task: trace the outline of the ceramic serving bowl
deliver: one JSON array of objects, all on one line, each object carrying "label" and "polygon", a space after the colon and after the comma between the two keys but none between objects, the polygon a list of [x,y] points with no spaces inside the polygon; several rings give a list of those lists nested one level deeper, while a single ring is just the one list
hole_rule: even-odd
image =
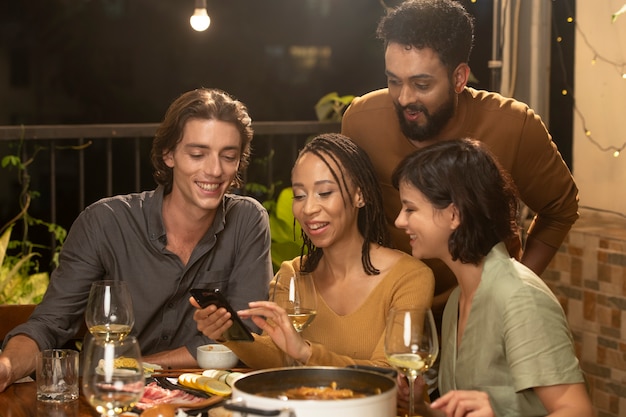
[{"label": "ceramic serving bowl", "polygon": [[197,349],[197,361],[199,366],[204,369],[229,369],[235,367],[238,363],[238,357],[227,347],[220,344],[209,344],[200,346]]}]

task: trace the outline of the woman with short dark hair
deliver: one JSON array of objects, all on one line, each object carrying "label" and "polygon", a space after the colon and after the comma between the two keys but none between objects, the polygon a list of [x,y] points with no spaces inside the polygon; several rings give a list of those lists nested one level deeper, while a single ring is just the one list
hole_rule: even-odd
[{"label": "woman with short dark hair", "polygon": [[400,192],[402,207],[395,224],[409,235],[413,256],[421,259],[440,258],[454,273],[458,283],[447,302],[443,316],[439,388],[442,396],[432,403],[432,408],[445,411],[447,416],[463,416],[471,412],[471,416],[591,416],[592,409],[565,315],[557,299],[543,281],[533,271],[509,256],[504,242],[516,233],[517,197],[512,181],[481,142],[467,139],[443,141],[426,147],[405,158],[393,173],[393,184]]}]

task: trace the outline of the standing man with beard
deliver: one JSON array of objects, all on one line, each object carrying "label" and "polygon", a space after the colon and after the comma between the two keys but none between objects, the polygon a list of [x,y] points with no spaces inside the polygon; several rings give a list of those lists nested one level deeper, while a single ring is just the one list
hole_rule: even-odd
[{"label": "standing man with beard", "polygon": [[[578,191],[570,172],[540,117],[524,103],[490,92],[476,90],[466,86],[470,74],[469,59],[473,41],[473,19],[460,3],[450,0],[414,0],[404,2],[381,19],[376,33],[385,44],[385,63],[388,88],[375,91],[354,99],[343,117],[342,131],[366,151],[374,164],[383,192],[386,216],[396,246],[410,253],[409,238],[404,232],[394,228],[393,223],[400,210],[401,204],[398,192],[391,184],[391,174],[400,161],[415,150],[442,140],[467,137],[484,142],[512,177],[523,201],[536,215],[529,229],[523,253],[519,236],[507,243],[509,252],[538,275],[544,271],[578,216]],[[433,311],[439,324],[446,300],[456,281],[450,270],[441,263],[426,259],[435,272],[436,284]]]}]

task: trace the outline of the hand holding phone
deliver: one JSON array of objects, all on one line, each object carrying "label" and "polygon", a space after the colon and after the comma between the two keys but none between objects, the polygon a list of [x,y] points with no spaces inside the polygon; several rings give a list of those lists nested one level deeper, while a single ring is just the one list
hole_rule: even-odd
[{"label": "hand holding phone", "polygon": [[220,289],[205,289],[195,288],[190,290],[191,294],[201,307],[204,308],[212,304],[217,306],[219,308],[224,308],[231,314],[232,326],[227,329],[222,336],[227,340],[240,341],[253,341],[254,337],[250,331],[246,326],[227,300],[219,290]]}]

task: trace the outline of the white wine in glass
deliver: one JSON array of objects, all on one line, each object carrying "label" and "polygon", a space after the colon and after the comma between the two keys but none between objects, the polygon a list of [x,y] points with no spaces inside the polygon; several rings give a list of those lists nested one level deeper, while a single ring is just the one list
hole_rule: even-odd
[{"label": "white wine in glass", "polygon": [[87,400],[101,416],[115,416],[132,409],[136,403],[141,400],[144,390],[144,373],[139,345],[135,337],[129,336],[121,340],[107,340],[103,338],[94,337],[90,339],[86,346],[83,367],[82,378],[83,391]]},{"label": "white wine in glass", "polygon": [[85,322],[90,333],[97,338],[103,338],[108,341],[115,340],[121,340],[129,334],[134,324],[134,315],[131,296],[126,283],[122,281],[102,280],[93,283],[90,292],[87,306],[85,312]]},{"label": "white wine in glass", "polygon": [[[300,272],[294,273],[279,273],[276,274],[274,285],[271,290],[271,300],[281,307],[286,310],[288,316],[296,332],[300,333],[309,326],[316,316],[317,310],[317,296],[313,276],[309,273]],[[293,366],[297,365],[296,361],[286,353],[284,353],[284,361],[286,366]]]},{"label": "white wine in glass", "polygon": [[414,383],[417,377],[432,367],[437,357],[439,351],[437,331],[431,309],[416,308],[412,309],[392,309],[387,320],[385,339],[385,353],[388,363],[407,377],[410,389],[409,406],[409,416],[414,415]]},{"label": "white wine in glass", "polygon": [[317,298],[315,286],[312,274],[300,272],[293,274],[289,274],[277,273],[275,284],[272,290],[272,301],[286,310],[294,328],[297,332],[301,332],[310,325],[316,316]]}]

